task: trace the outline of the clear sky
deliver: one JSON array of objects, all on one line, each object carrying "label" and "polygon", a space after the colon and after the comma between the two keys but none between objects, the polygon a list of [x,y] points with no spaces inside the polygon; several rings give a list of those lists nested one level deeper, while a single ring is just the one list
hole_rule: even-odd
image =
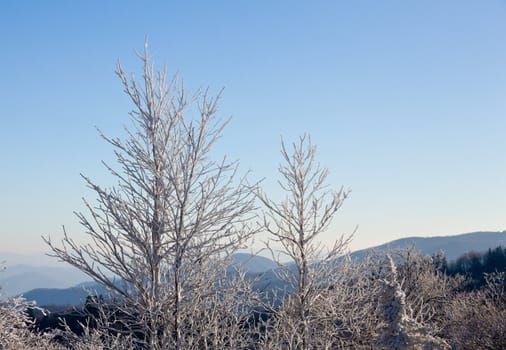
[{"label": "clear sky", "polygon": [[85,173],[102,185],[111,182],[99,161],[112,159],[110,147],[99,139],[95,125],[111,136],[120,135],[131,107],[113,70],[119,59],[128,71],[139,71],[140,65],[132,50],[141,49],[146,35],[156,64],[179,73],[190,89],[209,86],[213,92],[224,88],[220,115],[233,118],[216,150],[240,161],[242,171],[251,170],[251,179],[265,178],[266,190],[276,195],[275,184],[280,157],[279,144],[281,135],[287,142],[308,131],[318,146],[320,162],[330,169],[329,185],[353,190],[324,240],[358,227],[351,249],[363,248],[406,236],[448,235],[481,230],[506,230],[506,0],[348,1],[38,1],[6,0],[0,2],[0,161],[0,251],[33,252],[45,249],[40,236],[50,234],[55,239],[61,237],[63,224],[74,237],[83,237],[72,211],[83,209],[81,197],[93,198],[78,174]]}]

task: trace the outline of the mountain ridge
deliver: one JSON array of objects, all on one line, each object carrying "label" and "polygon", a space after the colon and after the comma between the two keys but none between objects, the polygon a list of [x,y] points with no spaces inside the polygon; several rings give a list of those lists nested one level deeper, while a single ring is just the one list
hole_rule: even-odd
[{"label": "mountain ridge", "polygon": [[[64,301],[74,305],[81,303],[86,294],[86,289],[91,287],[92,289],[99,288],[92,282],[86,282],[90,278],[71,267],[38,266],[33,269],[39,273],[29,277],[30,265],[18,265],[19,270],[24,273],[14,273],[13,267],[0,274],[0,285],[7,296],[23,294],[29,300],[35,300],[40,305],[60,303]],[[350,255],[354,258],[362,258],[373,252],[381,252],[412,247],[420,253],[431,255],[443,251],[449,263],[468,251],[484,252],[488,249],[506,245],[506,231],[480,231],[455,235],[424,237],[416,236],[400,238],[374,247],[354,251]],[[232,266],[238,267],[253,275],[264,274],[264,284],[268,284],[275,274],[274,270],[279,267],[275,262],[268,258],[247,253],[237,253],[232,256]],[[66,270],[70,275],[66,275],[61,272]],[[0,260],[2,260],[2,253],[0,253]],[[39,280],[32,276],[38,276]],[[7,288],[3,285],[7,282]],[[15,283],[19,284],[14,288]]]},{"label": "mountain ridge", "polygon": [[351,257],[362,258],[375,251],[379,252],[384,251],[413,247],[417,251],[423,254],[431,255],[443,251],[447,260],[450,262],[456,259],[464,253],[471,251],[483,252],[490,248],[501,246],[506,246],[506,231],[479,231],[475,232],[467,233],[457,235],[422,237],[418,236],[406,237],[394,240],[374,247],[358,250],[351,253]]}]

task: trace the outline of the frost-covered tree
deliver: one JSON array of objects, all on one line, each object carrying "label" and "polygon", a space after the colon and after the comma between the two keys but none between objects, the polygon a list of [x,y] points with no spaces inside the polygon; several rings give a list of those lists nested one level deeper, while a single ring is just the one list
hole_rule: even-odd
[{"label": "frost-covered tree", "polygon": [[411,342],[410,336],[408,334],[412,322],[408,317],[407,313],[406,298],[405,294],[398,280],[397,269],[390,255],[388,255],[385,264],[388,269],[387,277],[381,281],[384,285],[380,300],[381,308],[380,314],[385,322],[384,329],[377,342],[381,348],[398,350],[403,349],[407,349]]},{"label": "frost-covered tree", "polygon": [[315,348],[317,342],[324,341],[322,335],[317,333],[321,330],[319,321],[322,316],[320,312],[321,300],[326,297],[326,290],[332,288],[338,265],[336,258],[343,253],[350,238],[341,236],[330,249],[326,249],[318,239],[321,234],[327,230],[335,214],[349,193],[343,190],[337,191],[328,190],[326,182],[328,170],[320,166],[316,159],[316,148],[311,142],[309,136],[303,136],[294,145],[290,153],[283,142],[281,152],[284,162],[279,168],[282,179],[279,184],[286,194],[286,199],[280,203],[273,202],[263,191],[257,195],[265,207],[264,222],[265,230],[269,232],[273,241],[280,246],[280,253],[290,258],[292,264],[281,264],[278,276],[287,286],[288,295],[284,298],[281,306],[274,309],[275,323],[270,329],[275,331],[268,334],[267,347],[289,349],[306,349]]},{"label": "frost-covered tree", "polygon": [[85,200],[88,212],[76,214],[88,237],[86,243],[78,243],[65,230],[61,246],[49,238],[45,238],[54,256],[74,266],[110,290],[113,296],[124,303],[131,330],[141,334],[146,346],[152,349],[188,349],[201,347],[210,342],[226,342],[216,332],[216,327],[223,327],[228,318],[237,318],[244,302],[235,305],[233,295],[246,295],[246,283],[233,283],[239,277],[227,278],[226,259],[256,232],[249,224],[254,208],[254,198],[244,179],[236,176],[237,164],[224,158],[217,162],[210,154],[226,124],[217,118],[219,96],[211,97],[206,91],[188,95],[177,78],[167,79],[166,71],[155,72],[148,56],[146,47],[143,55],[139,55],[143,64],[142,79],[136,80],[128,77],[119,64],[116,72],[135,109],[130,114],[132,125],[125,128],[127,137],[123,139],[101,135],[114,149],[117,165],[103,164],[117,182],[113,188],[102,187],[83,175],[88,186],[97,196],[95,205]]},{"label": "frost-covered tree", "polygon": [[[433,334],[430,320],[426,318],[432,311],[430,307],[414,312],[412,300],[408,301],[405,290],[404,280],[400,279],[396,265],[391,256],[387,254],[384,264],[386,268],[385,276],[378,281],[383,285],[379,297],[379,314],[380,318],[383,322],[383,326],[380,334],[377,340],[376,344],[379,349],[391,349],[395,350],[408,349],[449,349],[447,342]],[[420,300],[427,296],[420,290]]]},{"label": "frost-covered tree", "polygon": [[440,337],[447,319],[447,307],[456,296],[457,291],[462,282],[462,278],[459,277],[455,278],[447,276],[441,269],[440,263],[442,259],[442,255],[427,256],[416,252],[413,248],[409,248],[391,253],[397,263],[397,267],[398,279],[406,296],[406,300],[409,306],[410,316],[419,324],[424,325],[427,333],[435,337]]}]

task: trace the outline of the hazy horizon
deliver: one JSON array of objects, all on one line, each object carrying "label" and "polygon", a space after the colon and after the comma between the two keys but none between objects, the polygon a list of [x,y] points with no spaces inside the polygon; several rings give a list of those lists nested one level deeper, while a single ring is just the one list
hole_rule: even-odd
[{"label": "hazy horizon", "polygon": [[318,148],[317,159],[330,170],[330,186],[352,190],[323,240],[330,241],[338,234],[348,234],[357,229],[350,249],[357,250],[408,236],[438,236],[480,231],[504,231],[506,227],[503,217],[506,207],[506,106],[506,2],[432,1],[417,2],[364,0],[359,2],[241,1],[192,2],[188,3],[113,1],[98,4],[84,1],[25,2],[7,1],[0,3],[0,42],[4,54],[0,56],[0,91],[2,99],[0,138],[0,157],[3,166],[0,175],[1,251],[31,253],[46,250],[40,235],[50,235],[56,241],[62,237],[62,224],[77,241],[85,237],[72,211],[83,211],[82,196],[93,202],[93,194],[87,189],[79,174],[85,174],[104,186],[112,183],[100,160],[113,163],[111,148],[101,140],[94,126],[111,136],[121,136],[132,106],[113,71],[119,59],[127,72],[139,73],[140,64],[133,49],[141,51],[146,37],[157,68],[167,67],[169,74],[178,73],[190,90],[209,86],[212,93],[224,89],[219,114],[223,119],[233,117],[213,153],[239,160],[242,174],[251,169],[250,180],[263,179],[266,192],[283,197],[276,186],[280,137],[289,143],[307,131]]}]

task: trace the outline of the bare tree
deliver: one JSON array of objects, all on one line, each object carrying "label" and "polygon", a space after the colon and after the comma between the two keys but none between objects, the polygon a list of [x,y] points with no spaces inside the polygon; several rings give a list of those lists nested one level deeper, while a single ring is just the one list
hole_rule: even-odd
[{"label": "bare tree", "polygon": [[341,206],[348,193],[342,190],[338,191],[329,191],[325,182],[329,171],[319,166],[315,158],[316,148],[311,142],[309,136],[303,136],[293,146],[293,152],[289,153],[283,142],[281,151],[284,162],[278,169],[284,180],[279,184],[286,194],[286,199],[279,204],[269,199],[265,193],[259,192],[258,197],[265,206],[264,227],[271,235],[273,241],[281,246],[281,253],[289,257],[293,264],[280,264],[279,278],[288,286],[289,293],[280,307],[274,310],[277,322],[274,328],[279,332],[273,341],[283,348],[292,349],[306,349],[315,348],[315,341],[322,339],[317,333],[321,314],[316,306],[325,295],[324,291],[332,286],[338,264],[336,258],[343,253],[351,237],[341,236],[330,249],[326,249],[317,239],[329,226],[335,213]]},{"label": "bare tree", "polygon": [[219,97],[210,97],[207,91],[188,96],[176,77],[168,81],[166,71],[155,72],[145,46],[144,55],[139,55],[143,65],[142,80],[129,79],[119,63],[116,72],[135,108],[130,114],[133,127],[125,129],[128,136],[124,140],[100,135],[113,147],[119,169],[104,163],[105,167],[117,181],[117,186],[105,189],[83,175],[87,185],[97,194],[97,204],[93,205],[85,200],[89,214],[76,213],[88,237],[88,243],[78,244],[65,230],[61,246],[57,245],[49,238],[44,238],[54,256],[76,267],[107,288],[127,305],[130,318],[137,323],[131,326],[141,330],[147,346],[151,349],[188,349],[186,336],[197,333],[188,329],[195,310],[202,312],[204,307],[217,306],[216,291],[226,270],[223,262],[256,232],[248,223],[254,214],[254,197],[244,178],[236,177],[237,164],[224,158],[218,162],[212,159],[210,152],[227,124],[216,119]]}]

